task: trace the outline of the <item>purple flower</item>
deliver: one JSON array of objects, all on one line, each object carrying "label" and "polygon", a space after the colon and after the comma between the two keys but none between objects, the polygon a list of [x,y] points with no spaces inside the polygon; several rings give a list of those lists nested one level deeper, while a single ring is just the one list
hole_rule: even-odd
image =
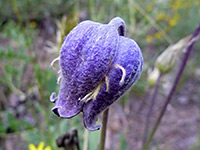
[{"label": "purple flower", "polygon": [[125,33],[125,23],[120,17],[116,17],[107,24],[98,23],[91,21],[84,21],[77,25],[66,37],[63,42],[59,58],[60,62],[61,74],[60,90],[57,98],[53,92],[49,100],[56,103],[52,109],[54,113],[63,118],[69,118],[73,117],[82,111],[83,112],[84,124],[88,130],[96,130],[100,129],[100,125],[96,125],[97,115],[107,108],[135,83],[139,78],[142,71],[143,61],[142,54],[138,45],[134,40],[124,37]]}]

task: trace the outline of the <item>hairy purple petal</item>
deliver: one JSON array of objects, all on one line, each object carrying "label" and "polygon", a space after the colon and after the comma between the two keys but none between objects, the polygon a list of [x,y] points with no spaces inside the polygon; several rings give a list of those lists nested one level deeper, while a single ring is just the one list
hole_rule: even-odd
[{"label": "hairy purple petal", "polygon": [[87,102],[83,110],[84,116],[84,123],[87,129],[90,130],[97,130],[101,127],[98,125],[96,125],[97,115],[104,110],[109,106],[123,94],[129,88],[137,81],[141,73],[143,60],[142,55],[138,46],[133,40],[127,38],[121,37],[120,37],[118,53],[115,60],[114,61],[112,65],[117,64],[123,67],[126,71],[126,75],[124,81],[125,82],[121,85],[119,84],[121,79],[122,73],[122,72],[119,68],[111,67],[109,73],[107,74],[109,82],[109,91],[106,91],[106,83],[104,82],[96,99],[97,100]]},{"label": "hairy purple petal", "polygon": [[66,84],[66,80],[62,79],[61,78],[61,82],[60,86],[61,84],[60,90],[58,95],[58,99],[55,103],[54,107],[52,109],[53,112],[60,117],[65,118],[70,118],[76,115],[81,111],[82,111],[82,107],[84,103],[83,101],[78,101],[74,99],[70,99],[69,96],[71,96],[67,94],[68,92],[68,88],[66,88],[67,82]]},{"label": "hairy purple petal", "polygon": [[83,103],[81,100],[89,93],[96,88],[103,78],[108,71],[115,57],[118,44],[119,36],[118,32],[113,25],[105,25],[88,21],[80,23],[77,27],[73,29],[65,39],[62,46],[60,56],[60,64],[62,73],[61,88],[55,105],[53,109],[54,112],[61,117],[69,118],[74,116],[82,110]]}]

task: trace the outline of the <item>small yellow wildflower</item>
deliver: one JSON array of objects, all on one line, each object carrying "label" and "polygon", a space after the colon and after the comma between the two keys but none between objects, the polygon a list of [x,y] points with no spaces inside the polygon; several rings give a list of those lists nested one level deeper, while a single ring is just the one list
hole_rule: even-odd
[{"label": "small yellow wildflower", "polygon": [[168,25],[172,27],[175,26],[177,23],[177,21],[173,19],[171,19],[168,24],[170,24]]},{"label": "small yellow wildflower", "polygon": [[174,0],[176,1],[171,1],[170,6],[171,9],[175,11],[181,8],[182,8],[184,3],[180,0]]},{"label": "small yellow wildflower", "polygon": [[51,147],[49,146],[48,145],[45,149],[44,146],[45,145],[44,142],[40,142],[37,148],[34,144],[29,144],[29,150],[51,150]]},{"label": "small yellow wildflower", "polygon": [[149,44],[153,39],[153,37],[151,35],[147,35],[146,38],[146,40]]},{"label": "small yellow wildflower", "polygon": [[163,35],[159,32],[158,32],[154,35],[156,39],[160,39],[162,36]]},{"label": "small yellow wildflower", "polygon": [[171,21],[170,19],[168,24],[170,24],[168,25],[172,27],[176,25],[180,19],[180,15],[179,14],[175,14],[173,15]]},{"label": "small yellow wildflower", "polygon": [[157,14],[156,19],[158,21],[162,21],[167,19],[166,13],[162,12],[161,12]]}]

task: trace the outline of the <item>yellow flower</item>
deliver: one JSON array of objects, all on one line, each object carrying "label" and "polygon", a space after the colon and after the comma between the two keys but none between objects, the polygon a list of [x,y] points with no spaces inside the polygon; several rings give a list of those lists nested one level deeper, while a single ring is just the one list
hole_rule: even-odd
[{"label": "yellow flower", "polygon": [[176,13],[177,14],[174,14],[172,18],[169,22],[168,24],[170,24],[168,25],[172,27],[175,26],[180,19],[180,15]]},{"label": "yellow flower", "polygon": [[169,26],[173,27],[174,26],[177,24],[177,21],[173,19],[169,21]]},{"label": "yellow flower", "polygon": [[153,37],[151,35],[147,35],[146,38],[146,40],[149,44],[153,39]]},{"label": "yellow flower", "polygon": [[157,14],[156,19],[157,21],[161,21],[166,20],[167,17],[165,13],[163,12],[161,12]]},{"label": "yellow flower", "polygon": [[51,150],[51,147],[49,146],[48,145],[45,149],[44,146],[45,145],[44,142],[40,142],[37,148],[34,144],[29,144],[29,150]]},{"label": "yellow flower", "polygon": [[163,35],[159,32],[158,32],[154,35],[156,39],[160,39],[162,36]]},{"label": "yellow flower", "polygon": [[174,11],[179,9],[182,8],[184,3],[180,0],[174,0],[176,1],[172,1],[170,5],[171,9],[174,10]]}]

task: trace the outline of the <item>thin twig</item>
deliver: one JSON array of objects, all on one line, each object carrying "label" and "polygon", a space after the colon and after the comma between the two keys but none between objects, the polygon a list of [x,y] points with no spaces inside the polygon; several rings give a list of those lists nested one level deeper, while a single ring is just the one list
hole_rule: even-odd
[{"label": "thin twig", "polygon": [[192,40],[195,39],[197,37],[200,31],[200,22],[194,32],[190,41],[192,41],[188,46],[184,57],[181,65],[177,75],[175,79],[174,83],[165,101],[165,103],[159,116],[157,120],[149,137],[147,141],[143,147],[143,150],[148,150],[149,148],[149,146],[160,123],[165,112],[168,105],[171,101],[172,96],[175,91],[181,77],[185,67],[190,54],[193,46],[196,40]]},{"label": "thin twig", "polygon": [[148,134],[149,132],[150,118],[152,114],[154,105],[155,105],[155,102],[157,95],[160,83],[160,81],[162,74],[160,74],[156,82],[156,86],[155,86],[153,95],[150,102],[150,106],[146,117],[145,127],[143,139],[143,145],[144,145],[146,141],[149,134]]},{"label": "thin twig", "polygon": [[103,119],[101,132],[100,143],[100,150],[104,150],[105,146],[106,135],[107,123],[109,111],[109,108],[105,110],[103,114]]}]

